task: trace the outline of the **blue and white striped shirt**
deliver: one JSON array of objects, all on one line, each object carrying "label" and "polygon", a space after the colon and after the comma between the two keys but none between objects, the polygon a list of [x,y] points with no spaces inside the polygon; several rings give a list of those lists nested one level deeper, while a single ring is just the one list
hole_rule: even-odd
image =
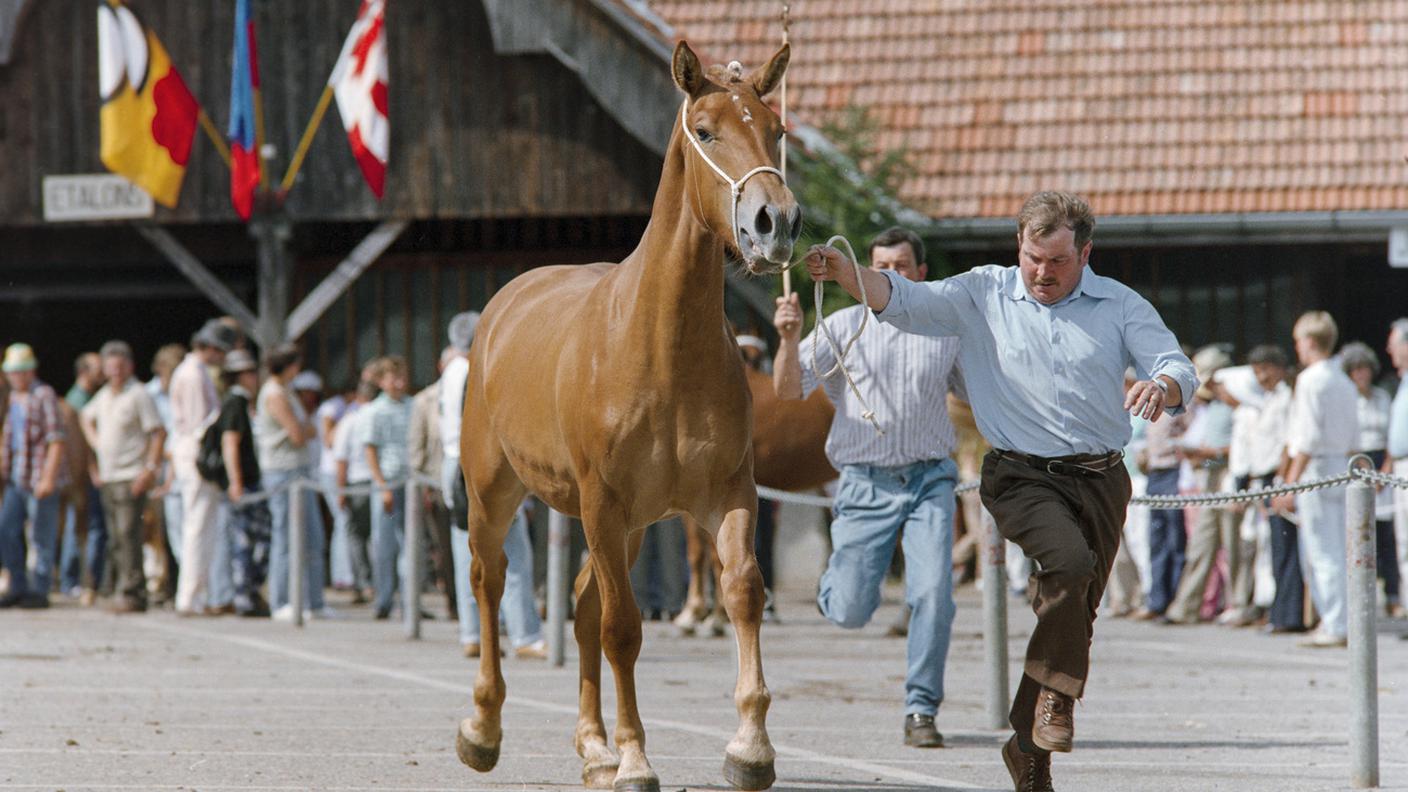
[{"label": "blue and white striped shirt", "polygon": [[884,322],[910,332],[937,335],[958,334],[961,343],[960,358],[978,429],[994,447],[1045,457],[1112,452],[1126,447],[1132,434],[1129,416],[1123,408],[1123,374],[1131,364],[1141,380],[1166,374],[1179,384],[1185,404],[1198,387],[1194,368],[1150,303],[1124,284],[1097,275],[1087,266],[1073,292],[1055,305],[1042,305],[1028,294],[1017,268],[989,265],[939,281],[914,283],[887,271],[892,288],[890,301],[878,315]]},{"label": "blue and white striped shirt", "polygon": [[[847,367],[885,433],[881,435],[863,415],[864,410],[840,371],[820,382],[817,375],[830,369],[836,361],[829,343],[815,330],[799,347],[804,397],[820,385],[837,409],[826,443],[826,454],[834,467],[852,464],[895,466],[950,457],[956,444],[955,432],[947,413],[946,394],[957,381],[958,338],[914,335],[872,319],[846,358]],[[824,320],[839,344],[843,346],[856,330],[862,318],[862,306],[856,305],[838,311]],[[820,372],[813,369],[813,345],[816,362]]]}]

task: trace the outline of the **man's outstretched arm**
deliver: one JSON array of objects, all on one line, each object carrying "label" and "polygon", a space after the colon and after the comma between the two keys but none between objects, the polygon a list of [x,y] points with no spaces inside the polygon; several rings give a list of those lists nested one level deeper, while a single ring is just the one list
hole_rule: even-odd
[{"label": "man's outstretched arm", "polygon": [[883,311],[890,301],[891,287],[889,280],[878,271],[868,268],[857,269],[845,255],[835,248],[818,245],[810,249],[804,259],[813,280],[836,280],[857,302],[862,300],[859,278],[864,279],[866,304],[872,310],[878,312]]}]

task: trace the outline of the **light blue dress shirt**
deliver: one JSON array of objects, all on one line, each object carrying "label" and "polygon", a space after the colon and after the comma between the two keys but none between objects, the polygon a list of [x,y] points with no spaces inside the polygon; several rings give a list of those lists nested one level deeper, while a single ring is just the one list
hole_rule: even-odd
[{"label": "light blue dress shirt", "polygon": [[1124,407],[1123,379],[1126,368],[1133,365],[1140,380],[1166,374],[1179,384],[1185,402],[1198,389],[1193,366],[1149,302],[1122,283],[1097,275],[1087,266],[1073,292],[1055,305],[1043,305],[1028,294],[1017,267],[984,266],[941,281],[913,283],[892,272],[882,272],[891,282],[891,299],[878,318],[911,333],[960,337],[959,359],[979,430],[994,447],[1045,457],[1105,453],[1125,448],[1131,436],[1130,418]]},{"label": "light blue dress shirt", "polygon": [[1391,405],[1389,422],[1387,448],[1389,456],[1395,459],[1408,457],[1408,375],[1405,375],[1401,380]]}]

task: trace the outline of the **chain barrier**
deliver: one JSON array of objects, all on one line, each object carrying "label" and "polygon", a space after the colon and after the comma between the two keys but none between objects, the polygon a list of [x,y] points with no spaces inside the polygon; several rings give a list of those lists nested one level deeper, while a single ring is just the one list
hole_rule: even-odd
[{"label": "chain barrier", "polygon": [[[1131,498],[1130,505],[1162,510],[1171,510],[1189,507],[1214,507],[1245,503],[1255,503],[1286,494],[1297,494],[1345,485],[1357,478],[1376,485],[1408,490],[1408,478],[1390,475],[1366,467],[1352,467],[1347,473],[1291,484],[1283,484],[1265,488],[1193,495],[1144,495]],[[826,496],[788,492],[758,485],[758,496],[775,502],[831,509],[834,500]],[[962,495],[977,490],[980,482],[975,480],[961,483],[955,487],[955,495]]]},{"label": "chain barrier", "polygon": [[437,491],[441,488],[439,481],[422,474],[416,473],[409,477],[388,482],[384,487],[370,483],[354,484],[343,487],[328,487],[313,479],[305,477],[291,479],[272,489],[251,493],[232,503],[236,507],[244,507],[267,501],[278,495],[288,492],[296,485],[304,489],[311,490],[327,497],[339,495],[372,495],[385,491],[401,491],[410,480],[425,488]]}]

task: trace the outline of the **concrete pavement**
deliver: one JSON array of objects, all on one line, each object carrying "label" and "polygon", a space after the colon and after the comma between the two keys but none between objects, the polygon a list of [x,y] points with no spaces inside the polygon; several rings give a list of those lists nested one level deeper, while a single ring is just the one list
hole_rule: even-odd
[{"label": "concrete pavement", "polygon": [[[570,746],[576,709],[575,660],[562,670],[510,657],[504,662],[508,688],[502,760],[494,772],[482,776],[458,764],[452,743],[457,723],[467,712],[475,665],[459,656],[452,625],[443,620],[426,623],[424,641],[407,642],[398,623],[372,622],[363,608],[344,608],[341,621],[312,623],[306,628],[237,619],[178,620],[168,612],[118,618],[61,602],[47,612],[0,612],[0,790],[550,790],[579,788],[580,765]],[[1097,625],[1093,679],[1076,714],[1077,752],[1054,759],[1059,790],[1348,790],[1345,652],[1297,648],[1295,639],[1213,627],[1163,627],[1102,619]],[[966,589],[961,599],[939,725],[950,747],[925,751],[900,745],[904,641],[882,636],[898,605],[889,600],[868,629],[847,632],[824,623],[803,592],[780,598],[784,625],[764,628],[765,672],[775,698],[768,726],[778,751],[778,790],[1010,790],[997,749],[1006,735],[984,728],[980,598]],[[733,639],[679,638],[666,623],[649,623],[637,675],[650,757],[665,790],[722,788],[721,755],[736,723],[732,700]],[[1387,625],[1379,645],[1382,779],[1385,788],[1408,790],[1408,643],[1390,632]],[[1011,628],[1014,685],[1032,616],[1014,601]]]}]

